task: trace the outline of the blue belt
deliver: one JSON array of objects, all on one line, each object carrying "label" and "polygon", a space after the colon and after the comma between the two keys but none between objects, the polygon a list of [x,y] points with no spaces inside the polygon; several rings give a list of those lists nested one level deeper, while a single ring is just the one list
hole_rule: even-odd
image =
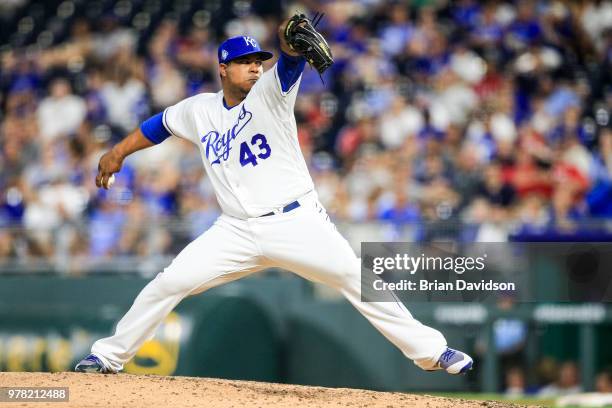
[{"label": "blue belt", "polygon": [[[283,207],[282,212],[285,213],[289,212],[299,207],[300,207],[300,203],[297,200],[291,203],[290,203]],[[260,216],[261,217],[271,216],[275,214],[274,212],[270,212]]]}]

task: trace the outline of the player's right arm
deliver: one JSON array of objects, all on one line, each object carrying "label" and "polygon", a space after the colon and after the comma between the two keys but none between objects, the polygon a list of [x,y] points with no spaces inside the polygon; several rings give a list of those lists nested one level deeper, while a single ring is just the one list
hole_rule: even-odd
[{"label": "player's right arm", "polygon": [[183,100],[146,120],[135,130],[118,143],[107,153],[103,155],[98,166],[98,174],[96,178],[96,186],[108,189],[108,181],[114,173],[118,173],[126,157],[135,152],[159,144],[171,136],[176,136],[197,143],[197,133],[194,128],[193,117],[193,111],[197,106],[198,95]]},{"label": "player's right arm", "polygon": [[98,169],[98,173],[95,180],[97,187],[102,187],[108,190],[108,180],[113,174],[119,172],[126,157],[135,152],[155,145],[155,143],[146,137],[140,128],[137,128],[109,151],[102,156],[99,162]]},{"label": "player's right arm", "polygon": [[137,151],[159,144],[172,135],[197,143],[197,133],[194,129],[193,118],[193,110],[197,104],[198,95],[185,99],[144,121],[141,126],[128,135],[108,152],[101,157],[98,167],[98,174],[96,178],[96,186],[108,189],[108,179],[115,173],[119,172],[126,157]]},{"label": "player's right arm", "polygon": [[108,182],[110,177],[115,173],[119,172],[126,157],[135,152],[143,149],[148,148],[160,143],[171,135],[163,122],[164,118],[163,113],[158,113],[142,123],[140,127],[135,130],[117,144],[108,152],[101,157],[98,167],[98,173],[96,177],[96,183],[97,187],[109,188]]}]

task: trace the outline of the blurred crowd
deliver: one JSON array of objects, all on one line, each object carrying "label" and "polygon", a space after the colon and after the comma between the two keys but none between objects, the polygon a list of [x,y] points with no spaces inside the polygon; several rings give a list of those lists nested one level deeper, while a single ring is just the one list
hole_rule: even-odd
[{"label": "blurred crowd", "polygon": [[[507,398],[522,398],[526,396],[535,396],[543,398],[552,398],[583,393],[584,389],[581,385],[580,371],[577,363],[571,360],[559,362],[550,357],[544,357],[539,362],[533,373],[526,373],[519,365],[508,368],[504,373],[504,382],[505,388],[504,393]],[[609,370],[597,373],[592,391],[606,395],[612,394],[612,376]]]},{"label": "blurred crowd", "polygon": [[457,1],[309,0],[284,5],[279,1],[112,0],[36,2],[13,0],[0,4],[0,65],[0,259],[56,256],[67,254],[99,257],[171,254],[209,227],[220,212],[203,170],[197,148],[175,138],[128,158],[112,190],[99,192],[93,183],[99,157],[143,120],[192,94],[219,91],[215,48],[225,37],[248,33],[265,47],[277,51],[276,29],[281,19],[297,10],[326,12],[319,27],[329,40],[336,62],[321,78],[307,67],[295,109],[301,145],[321,200],[336,221],[359,224],[374,222],[413,227],[411,239],[426,240],[443,236],[470,241],[504,241],[521,235],[606,233],[612,212],[612,1]]}]

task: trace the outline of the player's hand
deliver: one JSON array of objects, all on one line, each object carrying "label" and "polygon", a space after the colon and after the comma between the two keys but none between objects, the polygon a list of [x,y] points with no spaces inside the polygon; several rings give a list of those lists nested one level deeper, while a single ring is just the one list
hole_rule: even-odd
[{"label": "player's hand", "polygon": [[324,15],[320,13],[316,13],[312,20],[303,14],[296,14],[283,24],[284,29],[281,38],[281,47],[285,52],[284,45],[293,51],[304,56],[310,65],[317,70],[320,75],[330,67],[334,61],[330,47],[325,38],[316,29],[316,27]]},{"label": "player's hand", "polygon": [[97,187],[106,189],[110,188],[109,184],[109,180],[111,176],[115,173],[119,172],[122,166],[123,158],[113,149],[103,155],[100,160],[98,166],[98,173],[95,180]]},{"label": "player's hand", "polygon": [[291,49],[287,42],[285,35],[286,26],[290,20],[289,18],[286,18],[280,25],[278,29],[278,35],[280,42],[281,50],[286,54],[292,56],[298,56],[301,55],[297,52]]}]

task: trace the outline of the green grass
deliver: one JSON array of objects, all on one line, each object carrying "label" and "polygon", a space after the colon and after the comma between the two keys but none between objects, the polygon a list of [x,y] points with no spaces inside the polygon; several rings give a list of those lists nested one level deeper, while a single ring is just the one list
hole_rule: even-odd
[{"label": "green grass", "polygon": [[506,398],[503,394],[485,393],[427,393],[428,395],[432,395],[451,398],[459,398],[473,400],[490,400],[526,405],[531,405],[547,407],[554,407],[554,400],[550,399],[532,398],[527,397],[523,398]]}]

